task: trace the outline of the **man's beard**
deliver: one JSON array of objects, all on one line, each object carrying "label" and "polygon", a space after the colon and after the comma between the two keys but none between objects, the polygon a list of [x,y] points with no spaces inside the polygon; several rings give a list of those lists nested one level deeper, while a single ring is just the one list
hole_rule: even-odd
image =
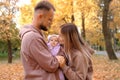
[{"label": "man's beard", "polygon": [[44,31],[48,31],[47,27],[43,25],[40,25],[40,29]]}]

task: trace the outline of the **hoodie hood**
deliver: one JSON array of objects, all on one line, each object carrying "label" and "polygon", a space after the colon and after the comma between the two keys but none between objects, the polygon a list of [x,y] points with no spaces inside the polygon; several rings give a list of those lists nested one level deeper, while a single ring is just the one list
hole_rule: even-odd
[{"label": "hoodie hood", "polygon": [[25,34],[32,31],[37,32],[39,32],[31,25],[27,25],[25,26],[20,30],[19,35],[21,39],[22,39]]}]

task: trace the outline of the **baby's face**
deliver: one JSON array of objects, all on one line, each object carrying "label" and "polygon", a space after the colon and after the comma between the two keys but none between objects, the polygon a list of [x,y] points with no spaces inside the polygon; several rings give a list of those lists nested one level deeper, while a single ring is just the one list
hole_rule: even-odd
[{"label": "baby's face", "polygon": [[51,37],[49,42],[51,45],[51,46],[55,47],[53,46],[57,46],[58,42],[58,37],[54,36],[52,37]]}]

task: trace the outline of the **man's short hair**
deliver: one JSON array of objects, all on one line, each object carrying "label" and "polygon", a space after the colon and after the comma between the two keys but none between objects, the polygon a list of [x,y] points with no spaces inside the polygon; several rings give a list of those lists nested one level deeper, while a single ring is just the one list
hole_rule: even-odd
[{"label": "man's short hair", "polygon": [[50,2],[46,1],[41,1],[35,6],[34,11],[45,9],[43,10],[47,10],[50,11],[48,10],[53,9],[55,12],[55,8],[54,7]]}]

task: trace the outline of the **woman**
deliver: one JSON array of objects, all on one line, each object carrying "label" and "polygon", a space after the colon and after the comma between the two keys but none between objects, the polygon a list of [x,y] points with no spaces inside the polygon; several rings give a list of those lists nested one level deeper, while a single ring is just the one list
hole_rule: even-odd
[{"label": "woman", "polygon": [[65,64],[61,62],[60,61],[60,66],[64,73],[66,78],[69,80],[92,80],[93,68],[92,66],[91,55],[94,51],[84,42],[83,41],[80,36],[78,31],[76,25],[75,25],[71,23],[66,23],[68,24],[65,24],[61,26],[60,35],[63,39],[64,45],[65,54],[68,60],[67,59],[67,64]]}]

